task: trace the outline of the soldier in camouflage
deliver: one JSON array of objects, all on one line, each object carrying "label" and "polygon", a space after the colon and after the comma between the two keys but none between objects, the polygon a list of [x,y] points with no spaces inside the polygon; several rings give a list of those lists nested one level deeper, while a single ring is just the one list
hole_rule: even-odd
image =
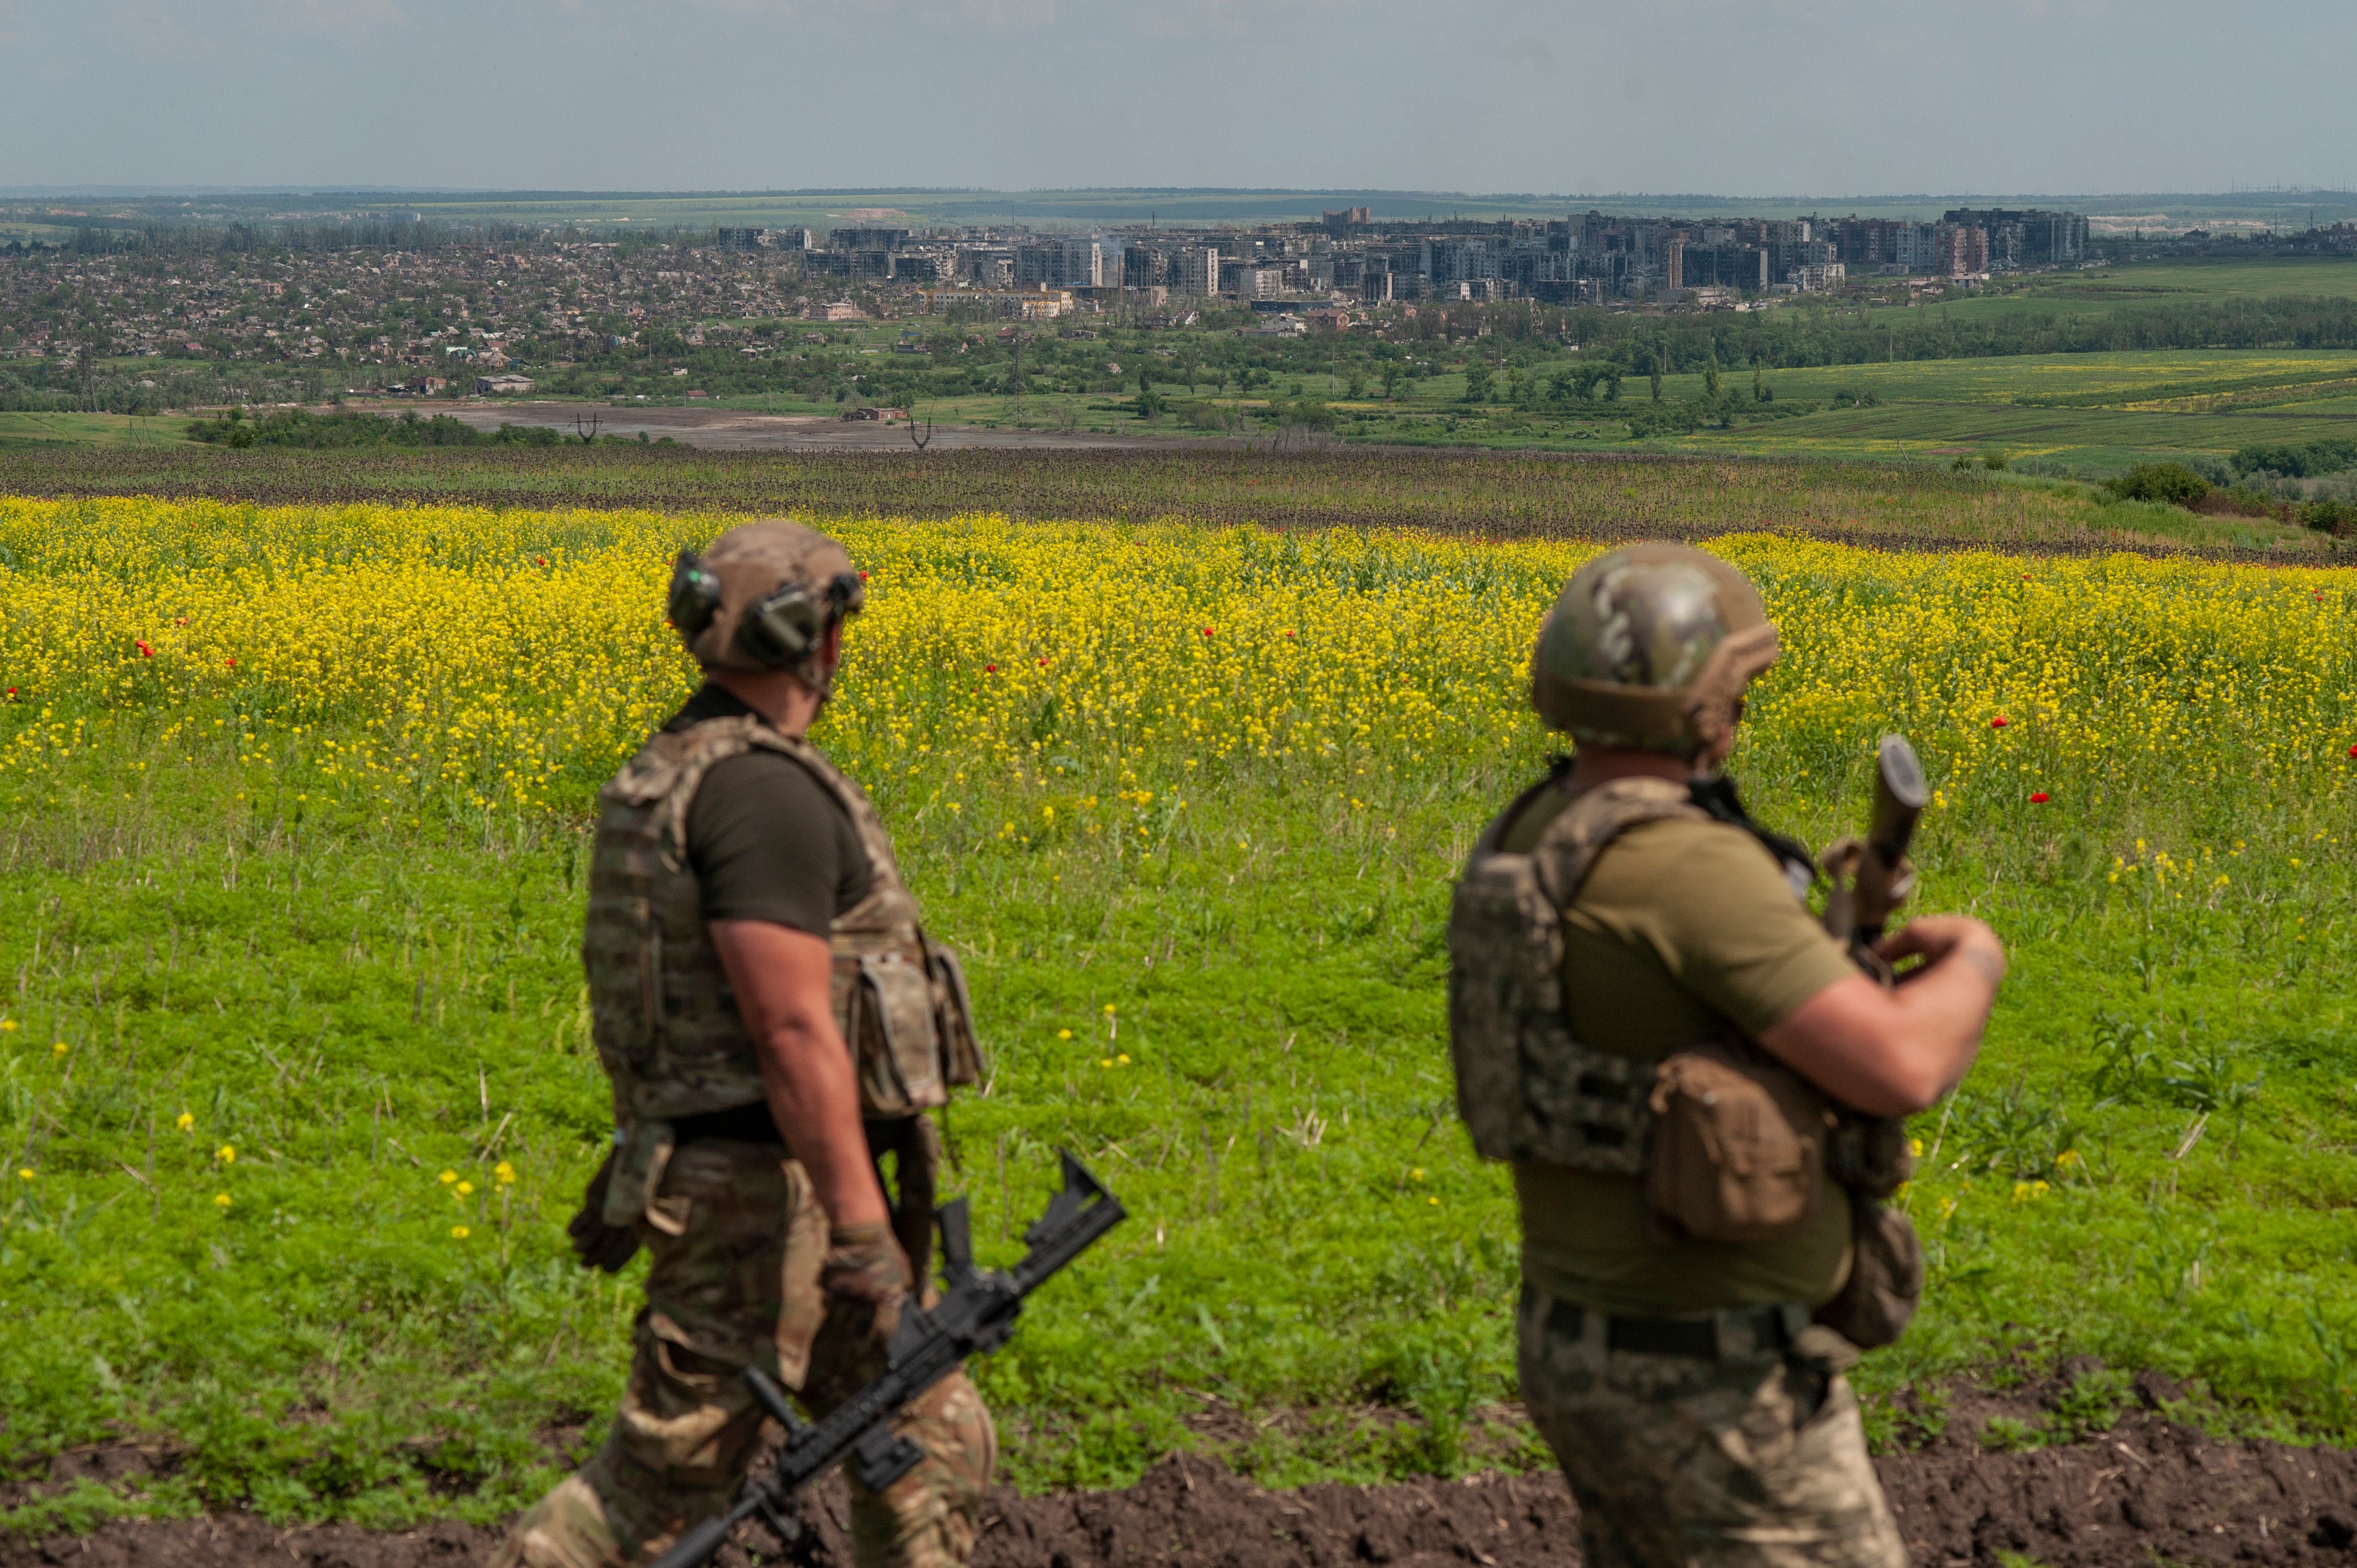
[{"label": "soldier in camouflage", "polygon": [[[1521,1391],[1579,1501],[1587,1568],[1903,1568],[1907,1556],[1868,1460],[1857,1402],[1844,1375],[1857,1348],[1823,1322],[1864,1251],[1866,1200],[1840,1180],[1805,1126],[1768,1165],[1783,1187],[1715,1234],[1686,1229],[1675,1187],[1662,1177],[1664,1060],[1706,1047],[1749,1081],[1781,1078],[1783,1100],[1883,1119],[1920,1111],[1951,1089],[1971,1064],[2005,963],[1995,934],[1966,917],[1921,917],[1883,942],[1883,956],[1925,961],[1894,990],[1867,978],[1799,899],[1816,874],[1804,849],[1753,825],[1718,770],[1732,748],[1749,683],[1776,658],[1777,636],[1752,585],[1723,561],[1684,546],[1658,544],[1606,553],[1577,572],[1539,633],[1532,699],[1544,721],[1576,739],[1576,758],[1517,798],[1478,843],[1451,914],[1451,1023],[1462,1112],[1482,1154],[1512,1162],[1525,1239],[1519,1327]],[[1708,1197],[1746,1197],[1750,1169],[1707,1170]]]},{"label": "soldier in camouflage", "polygon": [[[584,1263],[617,1271],[643,1245],[651,1255],[623,1402],[602,1449],[522,1518],[493,1561],[500,1568],[614,1568],[652,1561],[686,1528],[723,1509],[752,1458],[763,1420],[739,1374],[758,1366],[822,1417],[878,1374],[903,1305],[927,1274],[938,1142],[925,1113],[979,1069],[963,981],[952,954],[925,935],[881,824],[863,792],[802,737],[832,690],[845,618],[863,607],[863,579],[837,543],[794,523],[770,521],[731,530],[702,558],[682,553],[668,612],[706,682],[601,793],[584,950],[597,1045],[614,1090],[617,1143],[570,1230]],[[901,1411],[895,1424],[926,1458],[879,1495],[853,1486],[852,1536],[861,1568],[952,1568],[970,1556],[996,1449],[992,1422],[969,1380],[955,1372]],[[898,1201],[888,1200],[880,1161],[889,1155]]]}]

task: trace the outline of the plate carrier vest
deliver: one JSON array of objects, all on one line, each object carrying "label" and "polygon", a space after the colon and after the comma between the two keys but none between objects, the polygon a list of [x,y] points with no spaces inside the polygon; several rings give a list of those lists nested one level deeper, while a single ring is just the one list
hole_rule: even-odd
[{"label": "plate carrier vest", "polygon": [[1530,803],[1560,781],[1553,777],[1523,792],[1483,831],[1455,890],[1448,930],[1451,960],[1448,1014],[1458,1109],[1479,1155],[1496,1161],[1539,1159],[1580,1169],[1634,1176],[1642,1172],[1656,1062],[1591,1047],[1573,1037],[1566,1020],[1562,975],[1565,950],[1560,918],[1598,855],[1622,831],[1647,822],[1674,817],[1708,818],[1684,784],[1651,778],[1619,779],[1585,790],[1555,817],[1529,853],[1504,853],[1497,846]]},{"label": "plate carrier vest", "polygon": [[963,972],[952,950],[926,936],[882,824],[864,792],[808,742],[786,736],[758,718],[740,714],[656,735],[601,791],[583,950],[596,1047],[614,1086],[616,1121],[624,1128],[759,1102],[765,1097],[756,1055],[702,912],[699,880],[684,856],[685,821],[690,803],[710,767],[757,748],[779,753],[802,767],[844,806],[868,859],[873,877],[866,896],[831,922],[834,1017],[855,1058],[864,1116],[874,1122],[903,1119],[946,1103],[948,1088],[976,1082],[983,1067]]}]

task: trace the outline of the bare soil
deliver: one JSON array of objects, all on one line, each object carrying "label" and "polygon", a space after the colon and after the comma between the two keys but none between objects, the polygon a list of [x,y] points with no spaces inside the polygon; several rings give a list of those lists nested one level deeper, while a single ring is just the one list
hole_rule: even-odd
[{"label": "bare soil", "polygon": [[[614,405],[548,401],[466,401],[455,403],[357,403],[347,405],[389,414],[396,410],[447,414],[479,430],[493,431],[502,423],[558,429],[569,435],[588,429],[594,416],[597,434],[634,439],[643,433],[650,442],[665,437],[705,450],[739,452],[857,452],[917,450],[907,425],[814,414],[773,414],[721,407]],[[1023,448],[1037,450],[1136,449],[1202,446],[1202,442],[1183,437],[1077,431],[1021,430],[944,424],[932,427],[925,450]],[[918,435],[924,435],[926,422],[920,413]]]},{"label": "bare soil", "polygon": [[[1940,1432],[1911,1432],[1921,1446],[1876,1461],[1916,1568],[1961,1568],[2021,1560],[2052,1568],[2119,1568],[2239,1563],[2357,1568],[2357,1453],[2262,1442],[2218,1443],[2169,1418],[2178,1391],[2150,1375],[2137,1382],[2138,1409],[2091,1441],[2021,1453],[1985,1453],[1977,1441],[1990,1415],[2041,1416],[2056,1390],[2040,1385],[2003,1393],[1952,1389]],[[1363,1563],[1405,1568],[1577,1568],[1577,1512],[1560,1477],[1497,1475],[1372,1487],[1320,1484],[1292,1490],[1266,1490],[1200,1455],[1167,1456],[1129,1489],[1024,1498],[1001,1487],[990,1498],[974,1568],[1339,1568]],[[240,1568],[263,1562],[305,1568],[453,1568],[486,1560],[500,1532],[447,1521],[396,1534],[340,1525],[282,1530],[249,1514],[191,1520],[110,1522],[88,1536],[0,1540],[0,1568]],[[849,1568],[845,1487],[839,1476],[798,1502],[802,1537],[784,1549],[759,1526],[723,1551],[726,1568],[781,1562],[805,1568]],[[145,1458],[124,1448],[62,1456],[50,1478],[117,1476],[146,1468]]]}]

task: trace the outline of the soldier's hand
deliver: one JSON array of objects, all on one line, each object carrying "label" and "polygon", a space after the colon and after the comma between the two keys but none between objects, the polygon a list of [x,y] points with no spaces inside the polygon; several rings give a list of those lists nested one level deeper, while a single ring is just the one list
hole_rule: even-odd
[{"label": "soldier's hand", "polygon": [[819,1282],[830,1314],[848,1333],[879,1346],[888,1343],[899,1326],[900,1312],[912,1283],[908,1260],[886,1221],[833,1226],[828,1249]]},{"label": "soldier's hand", "polygon": [[586,1187],[582,1206],[566,1226],[567,1235],[581,1266],[616,1273],[636,1254],[640,1242],[635,1227],[617,1227],[605,1222],[604,1211],[617,1153],[611,1150]]},{"label": "soldier's hand", "polygon": [[1992,989],[2000,983],[2007,968],[2003,948],[1994,930],[1981,920],[1959,914],[1920,917],[1876,943],[1877,953],[1892,963],[1906,957],[1920,956],[1925,961],[1918,974],[1952,961],[1966,962],[1985,974]]}]

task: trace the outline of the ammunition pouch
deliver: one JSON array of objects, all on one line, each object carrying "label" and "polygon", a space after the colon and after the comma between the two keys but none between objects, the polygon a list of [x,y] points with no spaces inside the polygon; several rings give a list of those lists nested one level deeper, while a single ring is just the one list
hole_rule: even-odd
[{"label": "ammunition pouch", "polygon": [[1650,1100],[1652,1126],[1645,1168],[1648,1206],[1655,1219],[1702,1240],[1738,1243],[1771,1240],[1798,1231],[1815,1215],[1824,1181],[1826,1144],[1834,1118],[1824,1097],[1803,1078],[1745,1046],[1714,1043],[1674,1054],[1659,1064]]}]

